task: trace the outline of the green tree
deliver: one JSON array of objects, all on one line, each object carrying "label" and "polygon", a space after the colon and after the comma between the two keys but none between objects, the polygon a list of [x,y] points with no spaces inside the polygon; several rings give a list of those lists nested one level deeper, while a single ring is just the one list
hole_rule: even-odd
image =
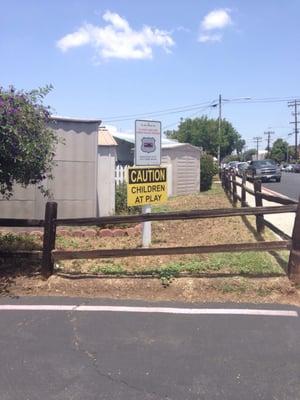
[{"label": "green tree", "polygon": [[280,138],[276,140],[273,145],[270,154],[270,158],[279,163],[287,159],[288,147],[289,146],[287,142]]},{"label": "green tree", "polygon": [[230,155],[226,156],[225,158],[223,158],[222,162],[225,163],[227,163],[233,161],[241,161],[241,160],[240,156],[236,155]]},{"label": "green tree", "polygon": [[13,193],[13,184],[18,183],[25,187],[30,184],[37,184],[43,193],[47,192],[43,184],[43,180],[47,178],[51,178],[51,170],[53,166],[53,158],[58,140],[53,130],[47,127],[50,117],[50,108],[43,105],[44,98],[53,87],[49,86],[28,92],[22,91],[17,91],[12,85],[6,90],[0,87],[0,193],[2,197],[9,198]]},{"label": "green tree", "polygon": [[243,155],[243,160],[246,161],[250,161],[252,160],[254,155],[256,155],[256,149],[250,149],[246,151],[245,151]]},{"label": "green tree", "polygon": [[210,119],[206,116],[202,116],[204,117],[191,119],[192,118],[182,119],[177,130],[167,131],[164,133],[171,138],[176,139],[180,142],[186,142],[196,146],[201,147],[207,152],[212,155],[217,156],[219,142],[220,144],[221,159],[227,155],[231,154],[235,149],[239,154],[245,144],[241,137],[231,123],[223,119],[221,123],[221,134],[219,139],[218,120],[216,119]]}]

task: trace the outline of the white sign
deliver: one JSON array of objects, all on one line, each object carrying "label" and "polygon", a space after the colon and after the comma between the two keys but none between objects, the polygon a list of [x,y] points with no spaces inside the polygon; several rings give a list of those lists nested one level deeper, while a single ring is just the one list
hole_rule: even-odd
[{"label": "white sign", "polygon": [[157,121],[139,120],[135,120],[135,166],[152,166],[154,165],[159,166],[161,163],[161,122]]}]

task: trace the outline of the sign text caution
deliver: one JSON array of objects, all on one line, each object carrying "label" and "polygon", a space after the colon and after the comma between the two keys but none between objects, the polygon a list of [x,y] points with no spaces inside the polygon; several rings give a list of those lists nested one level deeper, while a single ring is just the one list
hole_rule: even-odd
[{"label": "sign text caution", "polygon": [[127,202],[128,206],[140,206],[148,204],[157,204],[162,203],[167,201],[167,168],[161,167],[156,167],[152,168],[129,168],[128,171]]}]

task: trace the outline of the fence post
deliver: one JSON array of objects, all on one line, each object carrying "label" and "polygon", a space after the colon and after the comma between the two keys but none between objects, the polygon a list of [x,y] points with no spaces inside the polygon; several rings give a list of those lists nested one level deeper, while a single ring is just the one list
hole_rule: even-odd
[{"label": "fence post", "polygon": [[53,273],[54,265],[51,252],[55,248],[56,230],[57,206],[57,202],[46,202],[45,214],[44,229],[43,244],[42,267],[42,275],[47,278]]},{"label": "fence post", "polygon": [[225,188],[225,172],[222,168],[221,173],[221,183],[224,190]]},{"label": "fence post", "polygon": [[296,283],[300,284],[300,198],[299,198],[297,210],[296,212],[294,225],[292,237],[292,246],[289,258],[288,267],[288,275],[290,279]]},{"label": "fence post", "polygon": [[246,192],[245,188],[247,180],[246,182],[246,175],[244,171],[242,175],[242,179],[241,196],[241,206],[244,207],[246,206]]},{"label": "fence post", "polygon": [[226,189],[227,194],[231,195],[230,194],[230,175],[229,171],[226,171],[226,185],[227,191]]},{"label": "fence post", "polygon": [[[255,201],[256,207],[260,207],[264,204],[262,204],[261,187],[261,181],[259,180],[254,180],[253,185],[254,183]],[[256,228],[258,233],[262,233],[264,230],[264,218],[263,214],[258,214],[256,217]]]},{"label": "fence post", "polygon": [[235,171],[233,171],[232,174],[232,181],[233,197],[233,203],[236,204],[237,202],[237,193],[236,176]]},{"label": "fence post", "polygon": [[228,171],[224,170],[224,187],[226,194],[228,191],[228,185],[227,178],[228,180],[227,176],[227,172]]}]

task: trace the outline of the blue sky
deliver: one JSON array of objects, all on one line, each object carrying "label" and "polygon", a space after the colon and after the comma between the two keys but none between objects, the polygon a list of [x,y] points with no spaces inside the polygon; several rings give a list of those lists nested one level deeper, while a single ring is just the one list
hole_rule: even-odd
[{"label": "blue sky", "polygon": [[154,111],[177,108],[193,105],[181,113],[170,112],[163,115],[151,114],[151,118],[161,120],[163,127],[175,128],[180,118],[205,114],[217,118],[218,110],[209,106],[221,93],[224,99],[251,97],[251,101],[223,101],[223,116],[233,124],[247,141],[248,147],[253,147],[252,137],[261,135],[271,127],[276,133],[273,138],[286,137],[293,127],[289,123],[292,117],[286,101],[270,102],[253,102],[263,98],[295,98],[300,96],[299,78],[300,36],[299,22],[300,4],[299,0],[250,0],[231,1],[195,0],[110,1],[78,0],[25,0],[2,0],[0,20],[0,84],[5,87],[13,83],[17,88],[30,89],[50,83],[55,87],[46,100],[59,115],[100,118],[107,124],[113,124],[122,130],[133,130],[135,116],[123,121],[112,121],[113,117],[141,114]]}]

